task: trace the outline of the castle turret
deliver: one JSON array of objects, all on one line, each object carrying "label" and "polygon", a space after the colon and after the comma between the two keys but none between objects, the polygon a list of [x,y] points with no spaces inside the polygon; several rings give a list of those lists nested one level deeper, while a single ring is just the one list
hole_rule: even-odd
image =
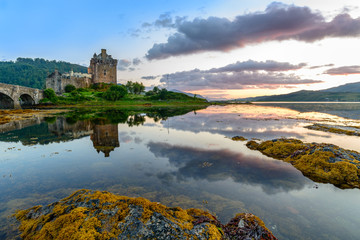
[{"label": "castle turret", "polygon": [[101,55],[102,59],[106,59],[107,54],[106,53],[106,49],[101,49]]}]

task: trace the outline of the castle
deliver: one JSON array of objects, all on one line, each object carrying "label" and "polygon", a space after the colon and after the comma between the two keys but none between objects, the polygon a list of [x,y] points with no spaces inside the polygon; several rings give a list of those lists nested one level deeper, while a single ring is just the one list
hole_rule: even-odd
[{"label": "castle", "polygon": [[101,49],[101,53],[99,54],[94,53],[93,57],[90,61],[90,65],[87,74],[83,73],[75,73],[71,70],[69,73],[65,73],[61,74],[57,69],[47,77],[46,82],[46,88],[52,88],[57,94],[61,94],[65,92],[65,87],[68,85],[73,85],[77,88],[87,88],[96,83],[117,83],[117,60],[112,58],[112,56],[107,54],[105,49]]}]

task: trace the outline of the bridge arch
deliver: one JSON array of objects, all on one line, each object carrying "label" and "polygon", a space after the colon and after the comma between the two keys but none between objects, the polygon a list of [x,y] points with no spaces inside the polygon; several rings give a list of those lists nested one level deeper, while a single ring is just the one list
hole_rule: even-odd
[{"label": "bridge arch", "polygon": [[13,109],[14,107],[14,100],[9,96],[8,95],[1,92],[0,93],[0,109]]},{"label": "bridge arch", "polygon": [[19,100],[21,108],[22,107],[27,107],[35,105],[35,102],[31,95],[25,93],[25,94],[20,95]]},{"label": "bridge arch", "polygon": [[0,109],[3,108],[13,108],[17,109],[18,108],[30,106],[35,105],[39,103],[40,99],[42,99],[44,95],[43,90],[26,87],[23,86],[0,83]]}]

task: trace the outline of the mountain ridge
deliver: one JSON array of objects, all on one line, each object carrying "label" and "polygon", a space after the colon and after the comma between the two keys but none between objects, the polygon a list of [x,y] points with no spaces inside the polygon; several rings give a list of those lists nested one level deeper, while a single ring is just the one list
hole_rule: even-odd
[{"label": "mountain ridge", "polygon": [[360,92],[360,82],[356,82],[354,83],[350,83],[341,85],[337,87],[329,88],[330,89],[319,90],[322,92],[353,92]]},{"label": "mountain ridge", "polygon": [[262,96],[246,98],[240,98],[234,100],[236,101],[288,101],[292,102],[292,101],[296,102],[301,101],[317,101],[340,102],[360,102],[360,81],[355,83],[350,83],[327,89],[315,91],[307,90],[302,90],[286,94],[274,95]]}]

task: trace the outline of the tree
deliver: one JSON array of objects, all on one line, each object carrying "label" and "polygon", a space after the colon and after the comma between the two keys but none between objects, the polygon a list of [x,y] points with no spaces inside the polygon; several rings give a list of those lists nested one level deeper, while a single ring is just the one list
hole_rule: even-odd
[{"label": "tree", "polygon": [[136,82],[134,83],[133,84],[133,93],[136,94],[142,94],[140,93],[144,92],[145,88],[143,84],[141,83]]},{"label": "tree", "polygon": [[73,85],[69,84],[65,86],[65,92],[68,93],[72,92],[72,91],[76,90],[76,87]]},{"label": "tree", "polygon": [[56,95],[54,90],[50,88],[48,88],[44,90],[44,94],[45,98],[46,98],[52,102],[52,103],[56,103],[58,101],[58,97]]},{"label": "tree", "polygon": [[155,86],[152,91],[156,94],[158,94],[160,90],[157,86]]},{"label": "tree", "polygon": [[125,86],[128,92],[133,94],[134,92],[133,82],[129,81],[128,81]]},{"label": "tree", "polygon": [[128,81],[125,86],[129,93],[134,94],[140,94],[145,91],[145,86],[141,83],[135,82],[135,83],[131,81]]},{"label": "tree", "polygon": [[159,99],[163,100],[167,99],[168,93],[168,91],[164,88],[160,90],[158,95],[159,97]]},{"label": "tree", "polygon": [[160,89],[159,88],[155,86],[153,89],[154,90],[150,90],[145,93],[146,96],[151,96],[158,95],[160,93]]},{"label": "tree", "polygon": [[116,85],[112,85],[103,95],[103,97],[107,100],[112,101],[116,101],[122,98],[127,95],[128,91],[126,87],[122,85],[120,86]]}]

